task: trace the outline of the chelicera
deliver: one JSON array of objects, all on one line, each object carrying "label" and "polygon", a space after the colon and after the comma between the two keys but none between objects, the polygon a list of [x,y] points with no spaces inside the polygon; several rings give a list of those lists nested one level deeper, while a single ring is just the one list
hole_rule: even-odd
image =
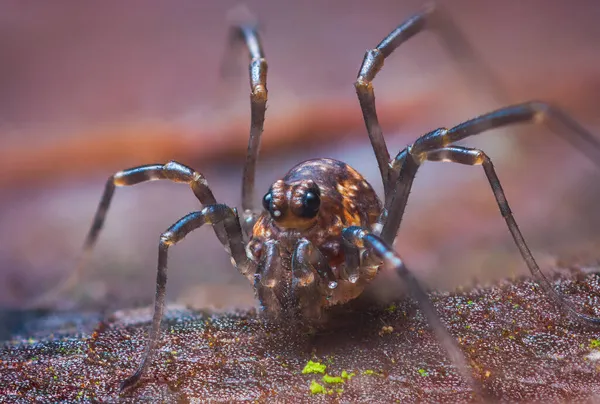
[{"label": "chelicera", "polygon": [[463,376],[471,380],[469,367],[460,349],[440,320],[425,291],[392,247],[401,223],[413,181],[419,167],[426,161],[455,163],[473,166],[482,166],[503,217],[528,268],[546,292],[575,317],[591,323],[600,323],[600,319],[581,313],[553,289],[552,285],[540,270],[516,223],[491,160],[482,150],[454,145],[459,141],[492,129],[520,123],[544,123],[589,155],[600,152],[600,142],[561,110],[543,102],[528,102],[503,108],[474,118],[449,129],[441,128],[428,132],[391,159],[378,121],[372,82],[385,60],[397,47],[416,34],[427,29],[434,29],[460,53],[469,54],[469,47],[449,20],[433,8],[417,14],[396,28],[376,47],[366,52],[355,85],[367,130],[380,170],[385,196],[381,202],[369,183],[355,170],[343,162],[324,158],[306,161],[291,169],[284,177],[273,184],[262,199],[262,211],[256,211],[253,206],[255,170],[267,104],[267,63],[255,24],[238,24],[231,29],[230,42],[246,44],[250,57],[251,117],[250,138],[243,176],[241,212],[217,201],[203,174],[177,162],[141,166],[118,172],[109,178],[84,246],[84,256],[89,253],[97,240],[116,187],[129,186],[152,180],[167,180],[188,184],[204,208],[183,217],[160,236],[154,313],[146,350],[138,370],[121,384],[123,389],[136,385],[151,364],[157,345],[165,303],[168,254],[170,247],[183,240],[187,234],[207,224],[212,225],[218,239],[230,253],[232,264],[253,284],[263,315],[268,319],[290,317],[309,323],[325,323],[330,308],[347,303],[358,297],[383,266],[392,269],[405,281],[412,296],[418,303],[439,340]]}]

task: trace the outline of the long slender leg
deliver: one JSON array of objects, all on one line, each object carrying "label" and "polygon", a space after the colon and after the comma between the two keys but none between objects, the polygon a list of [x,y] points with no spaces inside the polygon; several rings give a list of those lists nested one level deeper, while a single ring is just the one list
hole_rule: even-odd
[{"label": "long slender leg", "polygon": [[365,248],[370,251],[388,267],[394,270],[398,275],[406,284],[408,289],[424,314],[429,324],[460,374],[471,386],[475,392],[481,393],[479,386],[474,380],[467,361],[455,340],[449,333],[439,317],[435,309],[426,292],[412,273],[408,270],[403,261],[386,242],[379,237],[364,230],[359,227],[349,227],[343,231],[344,240],[348,243],[359,248]]},{"label": "long slender leg", "polygon": [[[80,278],[84,267],[91,254],[102,228],[115,191],[116,187],[136,185],[145,182],[157,180],[169,180],[175,182],[189,184],[196,197],[203,206],[216,204],[215,198],[204,176],[191,168],[177,162],[172,161],[166,164],[153,164],[136,167],[121,171],[108,178],[105,188],[94,217],[93,222],[84,242],[82,254],[75,269],[67,279],[54,288],[26,305],[30,307],[38,307],[43,306],[56,299],[56,297],[75,286]],[[219,240],[227,249],[228,237],[222,225],[218,225],[213,227]]]},{"label": "long slender leg", "polygon": [[376,75],[382,68],[385,60],[397,48],[403,43],[422,31],[431,30],[435,32],[454,60],[461,62],[461,70],[471,83],[476,78],[493,92],[498,99],[505,100],[506,96],[499,82],[491,71],[478,56],[465,37],[452,20],[439,6],[431,6],[422,12],[413,16],[400,25],[378,44],[376,48],[367,51],[358,74],[355,86],[372,146],[377,160],[386,194],[392,185],[388,177],[388,164],[390,157],[377,116],[374,92],[372,82]]},{"label": "long slender leg", "polygon": [[480,150],[456,146],[452,146],[433,151],[427,152],[426,157],[427,161],[434,161],[451,162],[466,165],[482,165],[501,213],[506,222],[508,228],[528,268],[534,277],[550,297],[554,299],[560,307],[563,307],[572,315],[585,321],[593,323],[600,324],[600,317],[591,316],[578,312],[576,308],[554,289],[551,283],[541,270],[527,245],[525,240],[515,220],[493,165],[490,159],[484,152]]},{"label": "long slender leg", "polygon": [[[138,368],[134,374],[121,383],[121,391],[137,384],[149,366],[155,353],[160,333],[160,327],[165,305],[168,252],[169,247],[183,240],[186,235],[205,224],[210,224],[214,226],[218,223],[223,223],[225,229],[232,230],[239,224],[236,212],[228,206],[221,204],[207,206],[201,211],[190,213],[181,219],[160,236],[157,272],[156,289],[153,318],[145,352]],[[247,272],[245,269],[248,265],[244,249],[244,244],[240,233],[228,231],[229,238],[229,248],[232,253],[232,258],[243,273]]]},{"label": "long slender leg", "polygon": [[568,115],[560,109],[543,102],[532,101],[499,109],[467,121],[449,129],[441,128],[428,133],[420,137],[409,147],[401,151],[390,164],[391,176],[396,186],[386,196],[385,214],[380,221],[384,225],[380,236],[389,244],[393,243],[400,226],[414,177],[420,164],[425,160],[426,153],[435,149],[439,149],[466,138],[493,129],[515,124],[530,123],[544,123],[547,127],[570,143],[587,156],[596,164],[600,166],[600,141]]},{"label": "long slender leg", "polygon": [[263,131],[268,93],[267,88],[267,72],[268,68],[261,42],[255,22],[240,23],[230,29],[230,42],[232,46],[240,42],[244,42],[248,49],[250,60],[249,68],[251,92],[250,96],[251,110],[251,118],[250,135],[243,175],[242,194],[242,205],[244,221],[252,221],[253,201],[255,181],[256,164],[258,157],[260,145],[260,138]]}]

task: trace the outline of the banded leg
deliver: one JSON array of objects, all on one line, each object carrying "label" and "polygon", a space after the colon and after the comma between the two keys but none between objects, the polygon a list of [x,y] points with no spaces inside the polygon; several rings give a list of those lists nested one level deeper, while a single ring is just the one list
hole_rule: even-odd
[{"label": "banded leg", "polygon": [[248,50],[250,59],[249,69],[251,93],[250,95],[251,115],[250,135],[244,168],[242,190],[242,204],[244,223],[244,228],[250,228],[252,223],[255,219],[253,212],[253,202],[256,168],[260,145],[260,138],[263,131],[268,93],[267,88],[267,72],[268,68],[261,42],[255,22],[251,21],[237,24],[231,28],[229,38],[231,47],[241,42],[245,44]]},{"label": "banded leg", "polygon": [[[75,286],[80,278],[84,267],[92,252],[105,221],[116,187],[129,186],[156,180],[168,180],[179,183],[188,183],[196,197],[203,206],[216,204],[215,198],[204,176],[200,173],[178,162],[172,161],[163,165],[159,164],[145,165],[121,171],[108,178],[104,191],[95,214],[92,225],[84,242],[82,254],[73,273],[56,287],[52,289],[28,304],[31,307],[38,307],[46,305],[55,299],[59,295]],[[214,227],[217,237],[225,247],[228,243],[228,237],[222,224]]]},{"label": "banded leg", "polygon": [[322,310],[320,299],[322,295],[321,291],[324,289],[334,290],[338,285],[338,280],[336,276],[325,258],[317,248],[308,240],[304,238],[297,243],[292,259],[292,272],[293,274],[292,287],[293,292],[299,303],[298,309],[302,318],[320,319]]},{"label": "banded leg", "polygon": [[399,277],[406,283],[408,289],[424,314],[428,323],[436,335],[438,340],[445,350],[461,376],[469,383],[475,392],[482,394],[479,386],[473,378],[470,368],[464,355],[456,343],[455,339],[451,336],[439,317],[434,307],[427,294],[416,278],[408,269],[402,260],[387,243],[379,237],[364,230],[359,227],[349,227],[343,231],[344,240],[351,245],[361,249],[365,249],[380,260],[387,267],[394,270]]},{"label": "banded leg", "polygon": [[146,348],[139,366],[134,374],[121,383],[121,391],[136,385],[149,367],[155,353],[160,333],[160,327],[165,305],[167,274],[168,252],[169,247],[181,241],[191,232],[206,224],[214,225],[222,222],[230,237],[228,245],[232,255],[232,259],[243,274],[247,275],[248,265],[244,245],[240,232],[236,233],[239,223],[236,212],[224,204],[216,204],[205,207],[202,211],[190,213],[181,219],[160,236],[157,271],[156,290],[153,317]]},{"label": "banded leg", "polygon": [[502,108],[467,121],[450,129],[442,128],[435,130],[420,137],[409,147],[401,151],[390,164],[390,177],[395,185],[386,195],[385,214],[381,217],[380,222],[383,226],[381,236],[386,243],[392,244],[399,229],[403,216],[412,184],[419,166],[426,158],[427,152],[442,148],[474,135],[480,134],[486,131],[515,124],[532,123],[543,123],[551,130],[566,140],[591,159],[592,162],[600,166],[600,141],[567,114],[561,110],[546,103],[533,101]]},{"label": "banded leg", "polygon": [[370,140],[377,160],[386,194],[393,185],[388,176],[389,168],[388,164],[390,157],[377,116],[374,91],[372,81],[383,66],[385,60],[397,48],[403,43],[422,31],[431,30],[436,33],[443,45],[455,60],[461,62],[461,71],[471,81],[475,77],[485,84],[498,99],[503,100],[507,98],[499,82],[491,71],[478,56],[462,33],[447,14],[438,6],[431,6],[422,12],[413,16],[400,25],[378,44],[376,48],[367,51],[359,71],[355,86]]},{"label": "banded leg", "polygon": [[493,165],[490,159],[482,150],[454,146],[428,152],[425,157],[429,161],[435,161],[450,162],[473,166],[478,165],[482,166],[489,182],[501,213],[504,219],[516,245],[528,268],[536,280],[550,297],[554,299],[559,307],[563,307],[571,314],[575,317],[591,323],[600,324],[600,317],[590,316],[577,311],[577,308],[573,305],[554,289],[551,283],[540,269],[519,228],[513,215]]}]

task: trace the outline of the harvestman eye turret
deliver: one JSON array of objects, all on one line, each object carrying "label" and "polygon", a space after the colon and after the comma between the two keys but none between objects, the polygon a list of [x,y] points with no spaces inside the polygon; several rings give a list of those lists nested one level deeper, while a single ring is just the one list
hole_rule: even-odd
[{"label": "harvestman eye turret", "polygon": [[[426,133],[391,159],[378,121],[372,81],[394,50],[411,37],[428,29],[437,32],[454,56],[475,61],[474,53],[448,18],[434,9],[428,9],[409,19],[395,29],[376,47],[366,53],[355,84],[366,127],[380,169],[385,195],[382,203],[371,186],[357,171],[341,161],[323,158],[300,163],[272,185],[262,199],[262,211],[255,211],[253,205],[255,170],[267,103],[267,62],[255,24],[238,24],[231,29],[230,42],[246,44],[250,57],[251,115],[250,138],[243,176],[241,220],[236,209],[217,202],[204,176],[195,170],[177,162],[141,166],[119,172],[109,178],[84,247],[84,258],[92,250],[104,222],[115,188],[155,180],[167,180],[188,184],[204,209],[186,215],[160,236],[154,313],[146,350],[138,370],[121,385],[123,389],[135,386],[151,364],[160,334],[160,326],[165,304],[168,250],[188,234],[206,224],[212,225],[218,239],[230,253],[233,265],[253,284],[263,314],[267,319],[290,318],[306,323],[326,325],[329,309],[346,303],[358,297],[383,266],[393,269],[405,282],[443,346],[461,374],[477,389],[463,354],[440,320],[425,291],[392,247],[400,226],[416,172],[425,161],[448,162],[474,166],[482,166],[500,210],[514,241],[533,276],[553,299],[570,314],[586,322],[600,324],[600,319],[581,313],[559,294],[540,270],[517,225],[491,161],[482,150],[453,145],[459,141],[492,129],[520,123],[545,124],[599,163],[600,142],[561,110],[542,102],[529,102],[510,106],[482,115],[451,128],[440,128]],[[481,63],[470,63],[476,74],[496,85]]]}]

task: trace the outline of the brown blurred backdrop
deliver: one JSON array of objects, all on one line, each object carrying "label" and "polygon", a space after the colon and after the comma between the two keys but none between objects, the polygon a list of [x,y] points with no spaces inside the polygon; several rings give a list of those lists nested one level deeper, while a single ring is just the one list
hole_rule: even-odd
[{"label": "brown blurred backdrop", "polygon": [[[73,268],[108,175],[130,166],[176,159],[205,173],[218,199],[236,207],[240,201],[241,170],[249,122],[248,88],[245,63],[240,65],[238,77],[226,82],[219,80],[219,64],[227,42],[226,12],[238,3],[231,1],[145,1],[84,3],[68,0],[54,2],[4,1],[0,18],[0,237],[0,305],[17,307],[68,275]],[[600,25],[600,8],[594,0],[574,2],[552,0],[488,2],[462,0],[443,4],[502,83],[507,96],[498,101],[486,88],[464,78],[431,32],[412,39],[390,58],[374,83],[382,122],[392,154],[429,129],[454,124],[507,103],[539,98],[559,105],[600,137]],[[373,47],[397,25],[423,6],[420,1],[310,1],[293,3],[264,0],[245,3],[262,20],[264,44],[269,65],[269,104],[258,176],[257,202],[270,183],[304,158],[328,156],[349,162],[380,190],[381,185],[352,84],[366,49]],[[549,131],[531,126],[523,129],[494,131],[466,144],[484,148],[494,160],[517,219],[543,267],[549,270],[560,258],[565,264],[597,262],[600,175],[592,163]],[[425,166],[417,180],[397,245],[409,265],[434,287],[448,288],[525,272],[480,169],[433,164]],[[151,302],[153,295],[158,235],[177,219],[198,207],[187,186],[157,182],[117,191],[100,243],[77,291],[63,299],[62,306],[118,307]],[[200,306],[252,305],[252,287],[236,273],[211,231],[205,228],[171,250],[169,298]]]}]

